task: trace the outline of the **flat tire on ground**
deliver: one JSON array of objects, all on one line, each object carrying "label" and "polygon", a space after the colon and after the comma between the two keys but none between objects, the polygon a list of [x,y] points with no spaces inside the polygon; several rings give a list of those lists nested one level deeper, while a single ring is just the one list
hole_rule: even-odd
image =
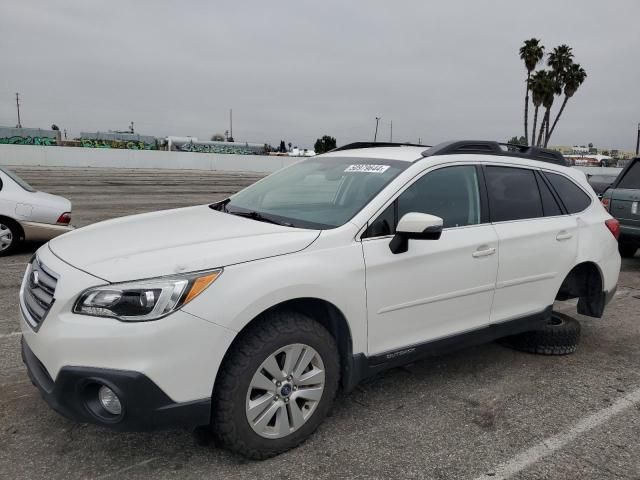
[{"label": "flat tire on ground", "polygon": [[540,329],[504,338],[501,343],[516,350],[532,353],[546,355],[564,355],[574,353],[579,345],[581,329],[580,323],[575,319],[564,314],[553,311],[550,321]]}]

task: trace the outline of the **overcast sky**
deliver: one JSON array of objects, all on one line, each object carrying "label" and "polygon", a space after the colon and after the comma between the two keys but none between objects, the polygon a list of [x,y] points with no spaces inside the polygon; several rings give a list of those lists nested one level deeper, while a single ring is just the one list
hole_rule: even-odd
[{"label": "overcast sky", "polygon": [[568,43],[589,77],[568,105],[551,142],[564,145],[593,143],[606,148],[633,149],[640,112],[640,0],[547,0],[389,1],[261,1],[67,0],[14,0],[3,4],[0,20],[1,73],[0,78],[0,125],[16,125],[15,92],[21,92],[22,126],[47,128],[54,122],[74,136],[83,131],[125,129],[133,120],[138,133],[157,135],[190,135],[208,139],[212,134],[227,129],[229,108],[233,108],[233,133],[236,140],[277,144],[281,138],[308,147],[322,134],[334,135],[340,143],[373,139],[376,115],[381,117],[378,139],[388,141],[392,119],[394,140],[430,143],[463,138],[504,140],[523,133],[524,69],[517,52],[524,39],[540,37],[548,50],[561,43]]}]

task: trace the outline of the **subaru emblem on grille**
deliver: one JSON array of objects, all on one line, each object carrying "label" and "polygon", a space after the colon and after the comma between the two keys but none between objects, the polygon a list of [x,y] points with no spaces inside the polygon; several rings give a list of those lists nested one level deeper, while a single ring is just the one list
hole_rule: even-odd
[{"label": "subaru emblem on grille", "polygon": [[33,289],[34,288],[39,286],[39,272],[34,270],[34,271],[31,272],[29,280],[30,280],[30,285]]}]

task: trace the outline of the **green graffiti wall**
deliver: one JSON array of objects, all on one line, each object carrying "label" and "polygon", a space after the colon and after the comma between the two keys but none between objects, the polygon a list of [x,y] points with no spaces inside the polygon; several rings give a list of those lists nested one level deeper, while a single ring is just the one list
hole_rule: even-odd
[{"label": "green graffiti wall", "polygon": [[5,137],[0,137],[0,144],[27,145],[42,145],[51,146],[56,145],[56,138],[39,136],[17,136],[13,136]]},{"label": "green graffiti wall", "polygon": [[140,141],[107,140],[93,139],[88,139],[84,138],[80,140],[81,147],[90,148],[119,149],[142,150],[157,150],[158,148],[156,144],[151,144]]}]

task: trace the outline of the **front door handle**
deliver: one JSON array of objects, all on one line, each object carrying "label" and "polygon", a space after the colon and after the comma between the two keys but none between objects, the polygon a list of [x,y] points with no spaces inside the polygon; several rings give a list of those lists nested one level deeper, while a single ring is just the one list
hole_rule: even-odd
[{"label": "front door handle", "polygon": [[496,249],[492,247],[487,247],[486,245],[478,248],[472,255],[474,258],[478,258],[492,255],[495,253]]},{"label": "front door handle", "polygon": [[557,242],[558,241],[562,241],[570,239],[573,237],[573,234],[569,232],[565,231],[560,231],[556,237]]}]

